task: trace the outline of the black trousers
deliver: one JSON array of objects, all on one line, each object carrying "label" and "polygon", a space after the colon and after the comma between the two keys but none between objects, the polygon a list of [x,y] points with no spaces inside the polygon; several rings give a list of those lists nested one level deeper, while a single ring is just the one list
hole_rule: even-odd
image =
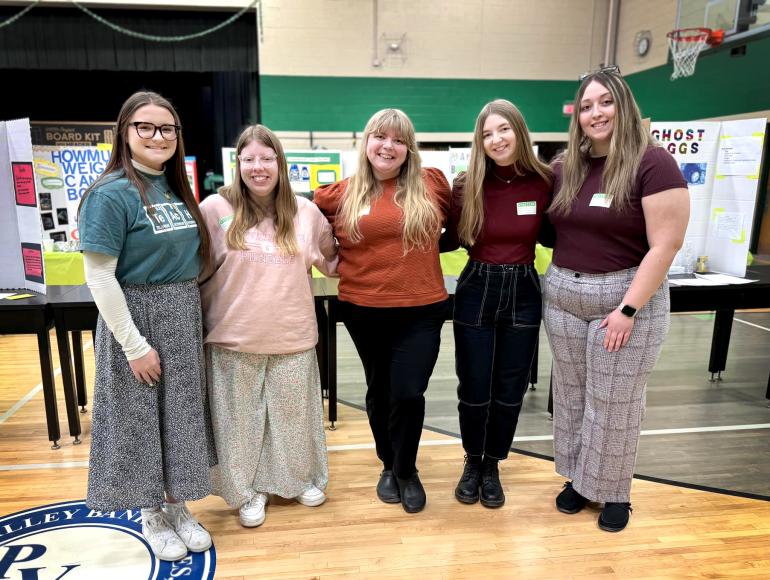
[{"label": "black trousers", "polygon": [[532,264],[494,265],[470,260],[458,279],[453,319],[456,354],[456,370],[458,377],[459,420],[464,450],[470,457],[485,455],[495,459],[506,459],[511,446],[528,382],[531,364],[534,356],[542,313],[542,302],[538,276]]},{"label": "black trousers", "polygon": [[416,459],[425,413],[425,392],[438,356],[441,329],[447,315],[447,300],[423,306],[386,308],[364,307],[340,301],[340,314],[351,336],[363,364],[367,381],[366,408],[378,455],[385,469],[393,469],[397,477],[408,478],[416,471]]}]

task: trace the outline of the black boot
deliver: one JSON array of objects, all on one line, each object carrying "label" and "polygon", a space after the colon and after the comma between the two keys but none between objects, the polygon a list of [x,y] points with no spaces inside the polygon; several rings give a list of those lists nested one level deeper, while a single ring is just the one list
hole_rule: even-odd
[{"label": "black boot", "polygon": [[498,460],[489,458],[485,456],[482,463],[481,478],[481,486],[480,501],[483,506],[491,508],[501,507],[505,501],[505,497],[503,489],[499,479]]},{"label": "black boot", "polygon": [[479,499],[479,491],[481,484],[481,457],[470,456],[466,455],[464,469],[461,477],[455,489],[455,496],[457,500],[463,503],[470,504],[476,503]]},{"label": "black boot", "polygon": [[426,495],[416,470],[409,478],[405,479],[397,478],[398,485],[400,493],[401,501],[404,510],[409,513],[415,513],[421,511],[426,506]]},{"label": "black boot", "polygon": [[627,502],[606,502],[604,507],[598,519],[598,525],[603,530],[611,532],[618,532],[623,530],[626,526],[629,520],[629,516],[632,511],[631,504]]},{"label": "black boot", "polygon": [[401,500],[400,494],[397,482],[392,470],[382,470],[377,486],[377,495],[380,500],[386,503],[399,503]]}]

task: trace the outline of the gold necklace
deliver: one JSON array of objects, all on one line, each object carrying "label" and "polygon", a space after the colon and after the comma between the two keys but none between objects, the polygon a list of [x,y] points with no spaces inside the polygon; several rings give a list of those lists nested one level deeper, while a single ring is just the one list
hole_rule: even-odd
[{"label": "gold necklace", "polygon": [[515,175],[509,179],[506,179],[501,177],[493,170],[492,172],[495,177],[501,181],[507,184],[510,184],[514,180],[516,176]]}]

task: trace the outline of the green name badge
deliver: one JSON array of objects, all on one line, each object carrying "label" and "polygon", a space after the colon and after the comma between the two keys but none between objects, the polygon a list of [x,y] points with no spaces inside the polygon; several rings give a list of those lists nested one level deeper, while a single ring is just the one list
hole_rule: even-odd
[{"label": "green name badge", "polygon": [[589,206],[594,207],[598,207],[609,208],[611,204],[612,198],[608,195],[604,193],[595,193],[592,197]]},{"label": "green name badge", "polygon": [[517,202],[517,215],[536,215],[537,211],[537,206],[536,201],[526,201],[524,202]]}]

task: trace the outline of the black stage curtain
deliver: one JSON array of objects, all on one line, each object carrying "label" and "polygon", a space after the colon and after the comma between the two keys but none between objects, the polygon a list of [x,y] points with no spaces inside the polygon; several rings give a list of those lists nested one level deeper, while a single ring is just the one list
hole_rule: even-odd
[{"label": "black stage curtain", "polygon": [[[222,71],[256,72],[258,67],[256,35],[257,31],[254,11],[248,11],[230,25],[203,37],[175,43],[145,41],[115,31],[74,7],[44,7],[36,6],[13,24],[0,29],[0,69],[45,69],[50,70],[203,72]],[[91,7],[92,11],[113,23],[134,31],[161,36],[180,36],[202,31],[225,21],[234,12],[139,10],[120,10]],[[18,13],[23,7],[0,7],[0,21]]]}]

